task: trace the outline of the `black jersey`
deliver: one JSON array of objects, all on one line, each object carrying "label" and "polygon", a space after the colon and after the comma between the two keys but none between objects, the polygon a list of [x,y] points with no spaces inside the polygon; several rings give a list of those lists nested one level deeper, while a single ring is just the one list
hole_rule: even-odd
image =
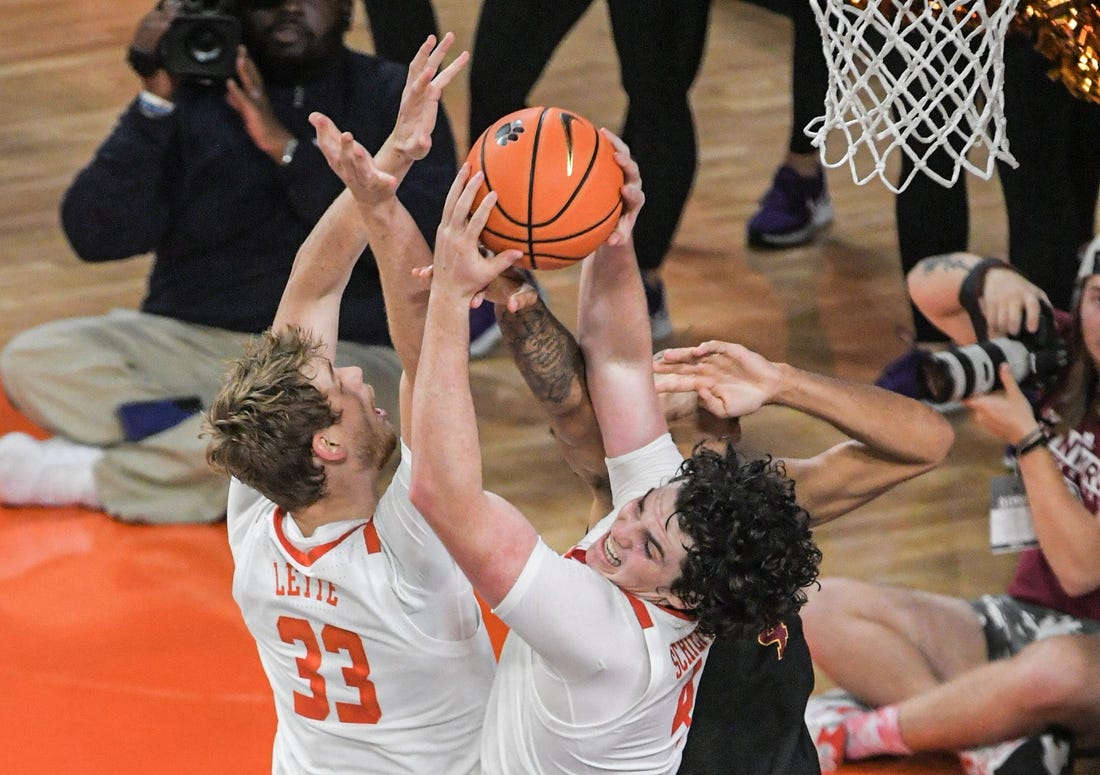
[{"label": "black jersey", "polygon": [[697,693],[692,722],[678,775],[820,775],[817,753],[804,721],[806,704],[814,686],[814,674],[809,650],[803,634],[801,618],[796,615],[778,627],[755,638],[719,638],[712,644]]}]

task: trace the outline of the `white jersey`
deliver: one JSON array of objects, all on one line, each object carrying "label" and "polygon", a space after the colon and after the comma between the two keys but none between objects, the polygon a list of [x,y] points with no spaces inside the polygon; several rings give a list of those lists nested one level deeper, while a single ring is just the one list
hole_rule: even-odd
[{"label": "white jersey", "polygon": [[273,690],[278,723],[273,750],[273,773],[465,774],[478,772],[478,741],[495,664],[493,653],[472,588],[407,497],[411,469],[408,450],[402,444],[402,461],[372,518],[326,525],[305,539],[292,518],[261,495],[236,480],[231,483],[227,528],[235,565],[233,593],[255,642]]},{"label": "white jersey", "polygon": [[583,563],[585,549],[603,536],[624,503],[670,480],[684,459],[667,434],[638,451],[608,461],[615,508],[564,558],[539,541],[517,581],[495,611],[510,627],[489,702],[482,742],[482,765],[485,775],[530,775],[558,773],[675,773],[690,725],[698,681],[711,641],[697,633],[694,620],[629,595]]}]

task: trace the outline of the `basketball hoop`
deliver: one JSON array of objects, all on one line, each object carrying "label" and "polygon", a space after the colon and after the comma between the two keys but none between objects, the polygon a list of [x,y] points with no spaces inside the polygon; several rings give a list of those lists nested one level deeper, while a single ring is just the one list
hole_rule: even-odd
[{"label": "basketball hoop", "polygon": [[[905,189],[917,174],[925,174],[947,188],[955,183],[964,169],[988,181],[998,160],[1017,166],[1008,148],[1003,110],[1004,38],[1015,11],[1016,0],[1000,3],[981,0],[813,0],[812,5],[822,35],[823,47],[830,70],[824,115],[809,123],[805,130],[826,166],[833,168],[848,164],[856,183],[862,185],[877,176],[896,194]],[[888,176],[888,163],[903,154],[912,161],[912,170],[896,184]],[[948,176],[929,168],[929,158],[938,148],[949,153],[954,163]],[[835,159],[826,147],[826,137],[836,130],[847,145]]]}]

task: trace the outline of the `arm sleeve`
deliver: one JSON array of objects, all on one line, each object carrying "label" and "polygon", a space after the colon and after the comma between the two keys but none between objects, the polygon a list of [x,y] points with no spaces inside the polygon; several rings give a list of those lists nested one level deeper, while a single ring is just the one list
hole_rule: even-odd
[{"label": "arm sleeve", "polygon": [[178,126],[176,114],[154,120],[141,114],[135,100],[121,116],[115,128],[97,151],[92,161],[77,175],[61,202],[61,220],[64,231],[73,249],[82,260],[95,262],[120,259],[152,251],[166,228],[170,214],[168,172]]}]

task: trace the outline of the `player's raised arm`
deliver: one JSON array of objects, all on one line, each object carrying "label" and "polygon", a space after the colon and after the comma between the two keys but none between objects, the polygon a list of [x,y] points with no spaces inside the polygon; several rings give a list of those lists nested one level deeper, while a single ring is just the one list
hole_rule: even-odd
[{"label": "player's raised arm", "polygon": [[463,166],[450,190],[436,238],[431,289],[418,376],[413,393],[413,448],[417,450],[409,498],[430,524],[479,593],[492,606],[500,602],[515,583],[538,539],[536,531],[519,511],[505,501],[484,491],[478,431],[469,381],[469,307],[472,299],[519,256],[518,250],[483,259],[478,249],[479,236],[497,196],[490,192],[472,214],[470,210],[482,174],[469,175],[468,165]]},{"label": "player's raised arm", "polygon": [[[429,36],[410,65],[394,129],[374,159],[350,133],[340,131],[328,117],[316,112],[309,117],[317,133],[318,145],[330,166],[346,185],[336,223],[352,218],[345,199],[351,194],[363,222],[344,227],[366,236],[375,257],[385,293],[388,327],[402,366],[409,378],[415,378],[427,301],[427,284],[412,275],[412,268],[430,263],[431,252],[415,221],[394,193],[413,163],[426,155],[430,148],[442,92],[469,59],[465,50],[443,69],[439,69],[455,37],[449,32],[436,44],[435,36]],[[322,242],[311,246],[311,254],[338,247]],[[317,276],[301,277],[301,282],[324,283],[326,271]]]},{"label": "player's raised arm", "polygon": [[631,234],[636,217],[644,201],[637,164],[631,159],[626,144],[606,130],[600,130],[616,149],[615,157],[624,170],[625,182],[622,188],[624,207],[618,226],[608,239],[583,265],[579,295],[578,339],[585,357],[589,390],[608,456],[615,457],[643,446],[667,431],[667,425],[654,389],[650,330],[647,310]]},{"label": "player's raised arm", "polygon": [[496,305],[497,316],[504,340],[526,383],[548,417],[552,434],[566,462],[588,487],[594,498],[588,523],[589,528],[610,511],[612,504],[608,474],[600,430],[589,395],[583,354],[572,333],[561,323],[541,300],[536,298],[535,302],[513,312],[504,305]]},{"label": "player's raised arm", "polygon": [[769,360],[737,344],[712,340],[693,347],[666,350],[654,368],[669,377],[661,381],[662,390],[695,390],[706,408],[720,417],[734,417],[748,414],[767,404],[786,406],[828,422],[850,438],[809,459],[783,458],[787,476],[796,482],[798,501],[817,524],[835,518],[871,500],[902,481],[931,469],[947,455],[954,437],[950,424],[938,413],[919,402],[871,385],[838,380]]}]

